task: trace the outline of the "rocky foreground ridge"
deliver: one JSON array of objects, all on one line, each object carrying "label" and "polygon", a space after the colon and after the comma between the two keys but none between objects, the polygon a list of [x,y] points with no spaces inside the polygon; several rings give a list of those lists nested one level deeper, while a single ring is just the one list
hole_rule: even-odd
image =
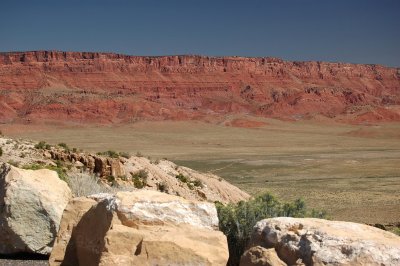
[{"label": "rocky foreground ridge", "polygon": [[[221,226],[221,221],[231,221],[225,216],[220,216],[221,203],[214,204],[214,200],[227,203],[240,201],[237,206],[248,206],[243,201],[249,198],[247,194],[217,178],[188,169],[183,170],[168,161],[154,163],[142,157],[129,157],[96,155],[70,150],[63,144],[52,146],[42,143],[35,144],[28,141],[0,138],[0,261],[2,256],[29,254],[49,256],[49,265],[226,265],[232,257],[238,256],[227,238],[231,233],[238,234],[238,241],[244,241],[240,236],[247,230],[240,216],[235,216],[231,205],[226,205],[225,215],[233,215],[233,225]],[[296,218],[280,217],[261,220],[255,224],[251,238],[245,242],[246,249],[240,260],[241,265],[400,265],[400,236],[367,225],[311,218]],[[143,182],[144,175],[118,176],[129,171],[130,167],[137,167],[141,170],[147,169],[149,182]],[[270,201],[271,206],[263,205],[266,211],[274,212]],[[169,184],[160,190],[160,180]],[[175,177],[168,174],[173,168],[177,172]],[[197,177],[203,185],[197,186]],[[252,209],[262,206],[248,205]],[[247,215],[253,218],[249,209]],[[167,168],[167,174],[161,174]]]},{"label": "rocky foreground ridge", "polygon": [[[49,261],[50,265],[219,265],[226,265],[229,258],[227,238],[218,228],[217,209],[213,203],[187,200],[177,196],[150,190],[118,191],[114,193],[102,193],[72,198],[71,192],[65,182],[59,179],[56,172],[49,170],[24,170],[3,163],[0,170],[0,255],[25,253],[50,255]],[[248,247],[241,259],[240,265],[263,265],[268,266],[299,265],[398,265],[400,261],[400,237],[377,228],[360,224],[308,218],[295,218],[281,217],[262,220],[255,225]]]},{"label": "rocky foreground ridge", "polygon": [[274,58],[215,57],[195,56],[168,56],[152,57],[130,56],[108,53],[37,51],[35,52],[20,52],[0,53],[0,121],[9,123],[14,122],[42,122],[46,120],[105,123],[130,123],[139,120],[182,120],[195,119],[205,121],[229,123],[240,126],[251,126],[251,123],[230,121],[226,121],[228,115],[247,115],[294,120],[316,118],[327,118],[345,122],[358,123],[382,121],[400,121],[400,69],[374,65],[315,62],[289,62]]},{"label": "rocky foreground ridge", "polygon": [[132,156],[128,154],[120,154],[110,151],[103,154],[95,154],[68,148],[67,146],[51,145],[43,143],[36,143],[26,140],[17,140],[0,137],[0,146],[2,150],[0,161],[19,167],[27,169],[51,169],[57,171],[63,180],[70,180],[72,184],[82,196],[88,193],[82,189],[92,180],[98,180],[105,189],[96,191],[101,192],[123,189],[127,190],[136,189],[145,189],[156,190],[194,200],[213,202],[217,201],[225,203],[244,200],[250,197],[247,193],[234,186],[222,178],[210,173],[201,173],[189,168],[177,165],[165,159],[151,159],[140,155]]}]

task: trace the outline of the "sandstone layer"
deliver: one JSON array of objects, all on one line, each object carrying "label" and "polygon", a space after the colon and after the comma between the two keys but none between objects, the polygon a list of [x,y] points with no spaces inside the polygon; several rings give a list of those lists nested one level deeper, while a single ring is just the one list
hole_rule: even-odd
[{"label": "sandstone layer", "polygon": [[[399,69],[375,65],[365,65],[341,63],[309,62],[289,62],[274,58],[178,56],[143,57],[106,53],[38,51],[30,52],[0,53],[0,122],[41,122],[49,120],[62,122],[129,123],[141,120],[177,120],[192,119],[223,122],[227,115],[238,114],[294,120],[324,117],[341,121],[356,123],[383,121],[400,121],[400,73]],[[246,120],[237,125],[247,125]]]},{"label": "sandstone layer", "polygon": [[115,195],[107,194],[100,194],[85,198],[74,198],[65,209],[60,228],[53,251],[50,258],[50,265],[226,265],[228,258],[228,251],[226,239],[222,232],[217,231],[218,225],[217,211],[212,203],[189,201],[179,197],[153,191],[140,190],[133,192],[119,192]]},{"label": "sandstone layer", "polygon": [[343,266],[370,265],[400,265],[400,237],[392,233],[373,227],[367,225],[348,222],[332,221],[310,218],[297,218],[281,217],[262,220],[256,224],[248,249],[242,257],[241,265],[312,265],[316,266],[321,265],[339,265]]}]

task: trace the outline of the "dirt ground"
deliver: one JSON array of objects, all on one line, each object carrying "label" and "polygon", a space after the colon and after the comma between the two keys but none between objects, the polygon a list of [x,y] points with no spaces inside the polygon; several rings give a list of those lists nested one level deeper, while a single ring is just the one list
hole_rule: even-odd
[{"label": "dirt ground", "polygon": [[129,125],[115,126],[72,125],[64,126],[50,124],[37,126],[31,125],[0,125],[0,129],[7,136],[43,140],[53,144],[64,142],[70,146],[92,151],[116,150],[142,154],[154,158],[167,158],[179,164],[203,171],[217,174],[243,189],[253,194],[265,191],[271,192],[281,199],[288,200],[302,197],[309,207],[325,209],[332,219],[360,222],[389,224],[400,222],[400,124],[357,125],[329,124],[322,122],[284,122],[265,118],[265,126],[258,128],[239,128],[195,122],[141,122]]}]

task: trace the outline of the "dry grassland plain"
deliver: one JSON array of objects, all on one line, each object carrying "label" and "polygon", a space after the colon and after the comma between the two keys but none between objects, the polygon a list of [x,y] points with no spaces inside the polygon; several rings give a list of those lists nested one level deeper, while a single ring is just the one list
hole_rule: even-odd
[{"label": "dry grassland plain", "polygon": [[318,122],[288,122],[266,119],[267,126],[255,129],[237,128],[198,122],[139,122],[134,124],[121,126],[43,125],[0,125],[0,129],[8,136],[32,139],[37,141],[44,140],[52,144],[64,142],[73,147],[95,152],[109,150],[129,152],[133,155],[138,152],[153,158],[167,158],[179,164],[206,172],[213,172],[252,194],[268,191],[284,201],[303,197],[309,207],[327,210],[331,219],[370,223],[392,224],[400,221],[400,123],[369,125],[349,125]]}]

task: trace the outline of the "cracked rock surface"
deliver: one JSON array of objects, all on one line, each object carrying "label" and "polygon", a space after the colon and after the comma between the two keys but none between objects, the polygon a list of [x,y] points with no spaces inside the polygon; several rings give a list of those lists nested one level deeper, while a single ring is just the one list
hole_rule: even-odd
[{"label": "cracked rock surface", "polygon": [[187,200],[176,196],[149,190],[140,190],[131,192],[119,192],[114,195],[110,194],[102,194],[72,199],[65,209],[54,248],[49,261],[51,265],[226,265],[228,258],[228,249],[226,239],[222,232],[217,231],[218,225],[217,213],[214,204]]},{"label": "cracked rock surface", "polygon": [[[324,219],[279,217],[259,221],[254,228],[249,248],[242,257],[241,265],[332,265],[400,265],[400,237],[392,233],[373,227],[367,225],[348,222],[322,220]],[[266,263],[274,260],[275,263]]]},{"label": "cracked rock surface", "polygon": [[63,211],[68,202],[72,196],[70,189],[64,181],[60,180],[56,172],[45,169],[39,170],[25,170],[14,167],[4,163],[0,168],[0,254],[5,255],[10,255],[18,253],[32,253],[45,255],[49,255],[59,228],[59,225]]}]

